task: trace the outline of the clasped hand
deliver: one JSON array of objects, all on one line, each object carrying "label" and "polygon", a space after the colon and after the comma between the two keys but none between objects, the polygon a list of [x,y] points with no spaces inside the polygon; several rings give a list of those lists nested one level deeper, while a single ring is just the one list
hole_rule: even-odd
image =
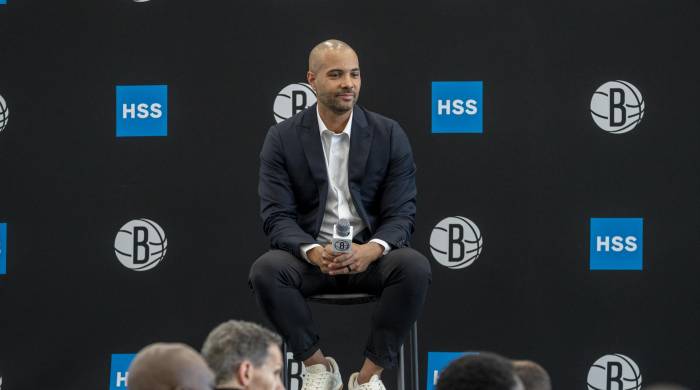
[{"label": "clasped hand", "polygon": [[333,251],[332,245],[328,244],[324,247],[316,247],[310,250],[307,254],[308,259],[320,268],[322,272],[331,275],[337,275],[364,272],[372,262],[376,261],[382,254],[384,249],[381,245],[375,242],[370,242],[366,244],[352,244],[350,253],[337,253]]}]

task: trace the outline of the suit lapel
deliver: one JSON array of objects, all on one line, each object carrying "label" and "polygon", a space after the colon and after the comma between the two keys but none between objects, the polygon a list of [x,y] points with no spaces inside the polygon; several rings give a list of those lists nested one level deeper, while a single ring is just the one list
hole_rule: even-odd
[{"label": "suit lapel", "polygon": [[368,125],[367,119],[363,109],[356,106],[353,114],[352,133],[350,140],[350,147],[348,165],[348,180],[351,191],[355,185],[358,189],[365,174],[365,170],[372,142],[373,134],[372,129]]},{"label": "suit lapel", "polygon": [[[373,230],[369,223],[368,217],[361,199],[360,189],[372,143],[373,135],[372,129],[369,125],[364,110],[356,105],[353,115],[352,131],[348,161],[348,183],[352,198],[358,212],[369,228],[370,232]],[[301,121],[301,125],[298,129],[301,142],[310,170],[319,190],[319,216],[317,222],[317,232],[321,225],[328,191],[328,177],[316,112],[316,104],[307,109]]]},{"label": "suit lapel", "polygon": [[[360,185],[365,174],[365,169],[371,146],[373,134],[369,126],[363,109],[356,106],[353,114],[352,133],[350,140],[350,145],[348,165],[348,181],[350,186]],[[328,181],[327,173],[316,113],[316,106],[312,105],[305,113],[301,121],[300,136],[305,155],[315,181],[321,187],[325,187]]]},{"label": "suit lapel", "polygon": [[322,202],[325,202],[327,181],[328,183],[324,154],[319,131],[318,122],[316,116],[316,105],[313,105],[304,113],[299,130],[299,135],[304,152],[314,180],[319,188]]},{"label": "suit lapel", "polygon": [[369,125],[364,110],[356,105],[353,115],[352,133],[350,141],[350,147],[348,163],[348,185],[356,210],[367,226],[370,233],[373,233],[373,227],[370,223],[368,216],[363,204],[360,190],[363,179],[366,173],[366,167],[372,143],[373,135],[373,129]]}]

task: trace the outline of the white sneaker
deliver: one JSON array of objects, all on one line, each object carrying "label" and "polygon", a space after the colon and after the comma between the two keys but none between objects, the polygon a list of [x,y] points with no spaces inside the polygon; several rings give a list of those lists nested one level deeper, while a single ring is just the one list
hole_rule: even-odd
[{"label": "white sneaker", "polygon": [[349,380],[348,386],[348,390],[386,390],[386,389],[382,382],[377,375],[373,375],[367,383],[361,384],[357,384],[357,379],[360,373],[358,372],[352,374]]},{"label": "white sneaker", "polygon": [[343,386],[342,380],[337,363],[332,357],[326,357],[331,366],[331,370],[330,372],[325,364],[318,364],[305,367],[305,372],[302,376],[303,385],[302,386],[302,390],[341,390]]}]

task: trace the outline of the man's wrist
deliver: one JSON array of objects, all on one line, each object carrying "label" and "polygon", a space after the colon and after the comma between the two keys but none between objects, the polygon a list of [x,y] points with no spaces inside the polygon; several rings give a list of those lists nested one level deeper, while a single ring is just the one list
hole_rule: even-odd
[{"label": "man's wrist", "polygon": [[318,248],[322,248],[322,246],[318,244],[314,243],[310,244],[305,244],[300,246],[300,251],[304,260],[305,260],[310,263],[314,264],[314,262],[310,259],[309,255],[311,254],[312,250],[318,247]]},{"label": "man's wrist", "polygon": [[369,245],[373,248],[374,254],[374,260],[376,260],[380,258],[383,254],[385,250],[384,246],[383,246],[379,243],[375,241],[371,241],[367,244]]},{"label": "man's wrist", "polygon": [[387,242],[381,239],[377,238],[374,238],[369,241],[369,242],[373,242],[378,244],[382,247],[383,251],[382,250],[382,255],[387,255],[391,249],[391,248]]}]

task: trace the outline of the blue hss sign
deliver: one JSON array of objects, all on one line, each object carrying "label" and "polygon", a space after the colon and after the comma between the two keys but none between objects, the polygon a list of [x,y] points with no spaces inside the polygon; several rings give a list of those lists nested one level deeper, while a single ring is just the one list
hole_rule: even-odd
[{"label": "blue hss sign", "polygon": [[448,82],[432,82],[431,127],[433,133],[483,133],[483,81],[470,81]]},{"label": "blue hss sign", "polygon": [[167,115],[168,111],[168,90],[167,85],[147,85],[143,86],[116,86],[116,137],[168,136],[168,129]]},{"label": "blue hss sign", "polygon": [[590,218],[590,254],[589,261],[591,270],[642,270],[643,266],[643,218]]}]

